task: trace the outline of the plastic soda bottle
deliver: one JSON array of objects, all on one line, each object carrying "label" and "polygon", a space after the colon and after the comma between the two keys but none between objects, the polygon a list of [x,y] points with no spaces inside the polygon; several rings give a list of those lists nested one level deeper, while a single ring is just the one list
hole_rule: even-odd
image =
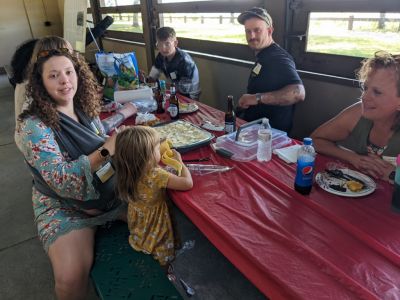
[{"label": "plastic soda bottle", "polygon": [[271,160],[272,152],[272,131],[271,127],[267,118],[263,118],[260,127],[258,131],[258,138],[257,157],[258,162],[269,161]]},{"label": "plastic soda bottle", "polygon": [[312,145],[312,139],[308,137],[303,139],[303,146],[299,149],[298,153],[297,162],[297,167],[295,180],[294,187],[296,191],[304,195],[308,195],[311,190],[313,182],[313,176],[315,160],[316,153],[314,148]]},{"label": "plastic soda bottle", "polygon": [[396,162],[396,167],[394,184],[394,188],[392,198],[392,207],[396,212],[400,212],[400,153],[397,157]]}]

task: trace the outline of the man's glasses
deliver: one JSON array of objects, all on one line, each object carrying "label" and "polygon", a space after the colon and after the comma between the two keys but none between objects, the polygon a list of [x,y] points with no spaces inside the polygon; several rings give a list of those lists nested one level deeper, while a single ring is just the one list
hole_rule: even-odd
[{"label": "man's glasses", "polygon": [[48,57],[50,55],[56,54],[60,54],[65,53],[70,54],[70,50],[67,48],[56,48],[58,49],[43,50],[39,51],[37,57],[37,59]]},{"label": "man's glasses", "polygon": [[162,47],[170,48],[174,43],[174,41],[158,41],[160,42],[156,42],[156,47],[159,48],[164,48]]}]

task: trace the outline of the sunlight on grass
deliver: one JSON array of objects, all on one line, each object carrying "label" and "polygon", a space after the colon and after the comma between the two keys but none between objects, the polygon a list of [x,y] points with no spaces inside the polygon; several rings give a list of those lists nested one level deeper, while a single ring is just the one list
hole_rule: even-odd
[{"label": "sunlight on grass", "polygon": [[[312,52],[360,57],[371,57],[375,51],[384,50],[393,53],[400,53],[400,22],[393,18],[386,22],[384,28],[378,29],[378,21],[355,21],[351,31],[348,27],[348,21],[338,20],[324,20],[311,18],[307,39],[307,52]],[[178,38],[182,37],[194,39],[215,41],[242,44],[246,44],[246,41],[243,26],[237,23],[236,15],[232,18],[230,14],[225,14],[222,20],[222,24],[217,14],[163,14],[163,25],[172,27],[176,30]],[[136,26],[133,25],[133,14],[110,14],[114,18],[114,22],[110,28],[112,30],[143,33],[142,20],[139,14]],[[342,13],[340,17],[348,17],[349,13]],[[326,14],[325,17],[333,16],[333,14]],[[318,17],[325,15],[319,12]],[[395,16],[399,15],[400,20],[400,14],[394,14]]]}]

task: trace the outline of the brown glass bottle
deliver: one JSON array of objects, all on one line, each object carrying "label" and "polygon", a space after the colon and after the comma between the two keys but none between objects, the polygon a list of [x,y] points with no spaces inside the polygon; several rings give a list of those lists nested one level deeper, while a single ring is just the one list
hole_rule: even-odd
[{"label": "brown glass bottle", "polygon": [[170,87],[170,93],[169,106],[168,110],[170,114],[171,119],[174,120],[178,120],[179,118],[179,103],[178,99],[176,95],[176,90],[175,85],[173,82]]},{"label": "brown glass bottle", "polygon": [[230,95],[227,98],[227,110],[225,113],[225,133],[230,133],[235,131],[236,129],[236,118],[234,110],[233,97],[234,96]]},{"label": "brown glass bottle", "polygon": [[160,114],[165,112],[163,105],[163,96],[161,92],[160,85],[160,83],[158,79],[156,82],[155,99],[157,103],[157,109],[156,113]]}]

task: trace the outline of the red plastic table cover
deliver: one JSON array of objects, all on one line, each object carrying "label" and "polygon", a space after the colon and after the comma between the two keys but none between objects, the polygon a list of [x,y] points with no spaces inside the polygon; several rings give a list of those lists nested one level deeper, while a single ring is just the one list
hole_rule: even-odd
[{"label": "red plastic table cover", "polygon": [[[309,196],[304,196],[294,191],[293,186],[296,165],[288,165],[274,155],[272,161],[265,163],[254,161],[243,163],[224,158],[213,152],[208,145],[183,155],[184,160],[208,156],[212,159],[207,163],[234,166],[231,171],[200,176],[193,175],[194,185],[192,190],[184,192],[170,190],[170,195],[175,203],[222,253],[263,293],[272,299],[400,299],[400,215],[391,211],[391,198],[393,187],[386,182],[378,181],[376,191],[368,196],[357,198],[342,197],[328,193],[315,184]],[[201,115],[223,121],[224,113],[201,103],[197,103],[200,108],[198,112],[184,115],[184,119],[198,125],[202,123]],[[318,154],[316,162],[316,173],[334,160]]]}]

